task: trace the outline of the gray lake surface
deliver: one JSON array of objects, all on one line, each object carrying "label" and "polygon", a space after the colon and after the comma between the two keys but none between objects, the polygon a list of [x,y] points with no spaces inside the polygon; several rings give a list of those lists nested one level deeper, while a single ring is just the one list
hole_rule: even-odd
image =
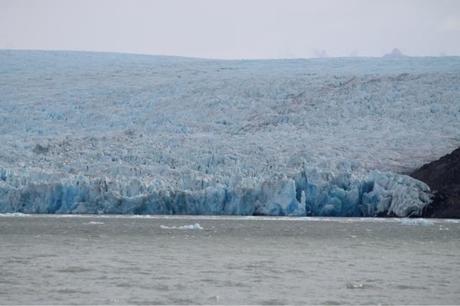
[{"label": "gray lake surface", "polygon": [[30,216],[4,215],[0,218],[0,304],[379,304],[460,304],[460,223],[456,220],[327,218],[202,217],[67,216],[37,215]]}]

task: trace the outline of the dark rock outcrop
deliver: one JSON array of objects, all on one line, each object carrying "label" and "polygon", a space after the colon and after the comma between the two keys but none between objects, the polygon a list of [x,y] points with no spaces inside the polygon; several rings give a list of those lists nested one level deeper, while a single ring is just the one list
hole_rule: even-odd
[{"label": "dark rock outcrop", "polygon": [[460,147],[451,153],[433,162],[426,164],[411,174],[411,176],[426,183],[430,187],[434,194],[433,201],[423,211],[423,217],[448,218],[460,218]]}]

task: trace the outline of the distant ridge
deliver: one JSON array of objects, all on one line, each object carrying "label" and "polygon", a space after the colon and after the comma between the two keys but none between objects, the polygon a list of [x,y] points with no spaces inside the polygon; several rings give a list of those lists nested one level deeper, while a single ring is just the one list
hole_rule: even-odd
[{"label": "distant ridge", "polygon": [[386,58],[401,58],[408,57],[402,53],[398,48],[394,48],[391,52],[384,55],[383,57]]}]

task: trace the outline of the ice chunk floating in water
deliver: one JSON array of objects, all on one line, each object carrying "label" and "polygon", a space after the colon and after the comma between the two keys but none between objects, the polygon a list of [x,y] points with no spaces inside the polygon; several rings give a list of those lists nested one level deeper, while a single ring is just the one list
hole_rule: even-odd
[{"label": "ice chunk floating in water", "polygon": [[95,221],[91,221],[87,223],[84,224],[93,225],[104,225],[104,222]]},{"label": "ice chunk floating in water", "polygon": [[151,56],[74,52],[0,51],[0,213],[192,214],[302,216],[417,216],[430,201],[430,190],[425,184],[402,174],[446,153],[460,144],[460,59],[456,57],[420,58],[225,61]]},{"label": "ice chunk floating in water", "polygon": [[431,221],[426,219],[401,219],[401,224],[406,225],[416,225],[429,226],[434,225],[434,222]]},{"label": "ice chunk floating in water", "polygon": [[161,225],[159,226],[163,229],[171,229],[188,230],[202,230],[203,228],[199,223],[195,223],[195,224],[188,225],[176,226],[171,226]]}]

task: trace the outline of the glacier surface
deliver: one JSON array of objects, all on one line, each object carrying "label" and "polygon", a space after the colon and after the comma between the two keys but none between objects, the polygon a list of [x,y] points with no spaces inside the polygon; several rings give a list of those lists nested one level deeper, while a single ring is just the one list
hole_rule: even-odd
[{"label": "glacier surface", "polygon": [[0,50],[0,213],[192,214],[302,216],[417,216],[430,201],[430,190],[425,184],[403,174],[451,151],[460,144],[460,57],[426,58],[350,58],[298,60],[256,60],[230,61],[103,53]]}]

